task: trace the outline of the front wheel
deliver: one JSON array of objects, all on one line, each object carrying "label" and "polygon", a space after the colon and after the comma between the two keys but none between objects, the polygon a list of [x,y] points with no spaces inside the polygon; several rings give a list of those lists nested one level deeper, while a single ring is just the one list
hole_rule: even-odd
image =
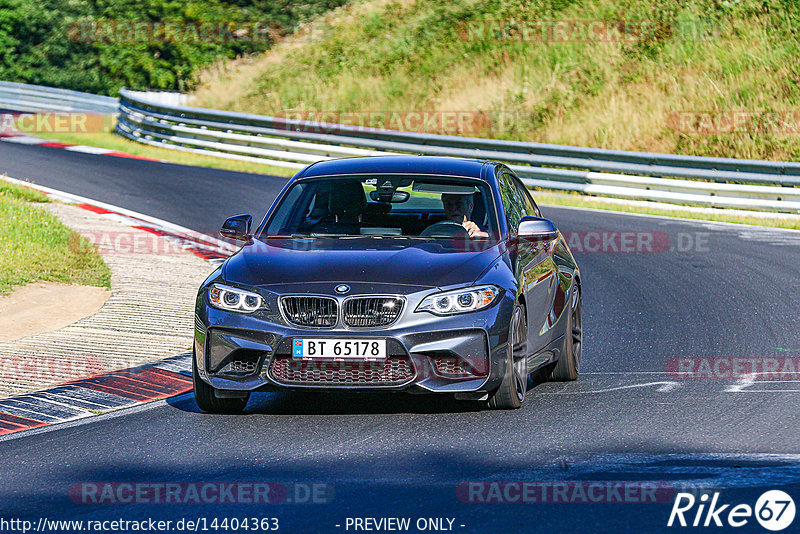
[{"label": "front wheel", "polygon": [[246,397],[236,398],[218,398],[215,393],[215,388],[205,383],[199,376],[196,360],[196,357],[193,352],[192,359],[192,372],[194,397],[199,408],[204,411],[209,413],[232,414],[241,413],[244,409],[249,399],[249,392]]},{"label": "front wheel", "polygon": [[527,329],[524,309],[517,305],[513,311],[511,323],[509,328],[508,347],[508,357],[506,361],[506,369],[502,383],[498,389],[489,400],[489,407],[496,409],[517,409],[522,405],[527,388],[527,383],[529,375],[527,361]]},{"label": "front wheel", "polygon": [[582,349],[582,327],[581,296],[580,287],[576,284],[574,287],[570,314],[565,335],[565,339],[562,350],[557,363],[551,374],[550,379],[554,381],[572,381],[577,379],[580,368]]}]

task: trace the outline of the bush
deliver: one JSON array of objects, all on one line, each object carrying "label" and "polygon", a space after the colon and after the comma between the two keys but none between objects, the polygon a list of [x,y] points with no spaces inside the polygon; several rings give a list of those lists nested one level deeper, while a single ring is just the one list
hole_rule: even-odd
[{"label": "bush", "polygon": [[[123,86],[135,89],[189,90],[193,85],[195,72],[199,68],[221,58],[232,58],[246,54],[261,52],[269,47],[272,36],[290,32],[298,23],[343,3],[345,0],[325,0],[250,2],[238,0],[175,1],[171,0],[3,0],[0,9],[0,79],[113,95]],[[177,23],[231,22],[238,23],[257,22],[270,29],[266,39],[235,39],[213,42],[121,42],[101,32],[80,32],[95,21],[100,29],[105,22],[161,22]],[[98,37],[95,42],[82,42],[87,35]]]}]

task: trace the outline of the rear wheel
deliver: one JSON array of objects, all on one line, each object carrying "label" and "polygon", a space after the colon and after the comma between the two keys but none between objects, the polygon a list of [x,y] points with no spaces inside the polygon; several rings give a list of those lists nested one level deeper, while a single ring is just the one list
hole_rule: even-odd
[{"label": "rear wheel", "polygon": [[582,325],[581,298],[580,287],[576,284],[573,290],[572,300],[570,314],[568,321],[563,348],[558,360],[551,374],[550,379],[554,381],[571,381],[577,379],[580,368],[582,349]]},{"label": "rear wheel", "polygon": [[216,389],[204,382],[199,376],[195,355],[193,354],[192,358],[193,368],[193,389],[196,402],[199,408],[204,411],[210,413],[217,413],[228,414],[241,413],[244,409],[249,399],[249,391],[245,397],[237,398],[218,398],[215,393]]},{"label": "rear wheel", "polygon": [[509,330],[508,347],[508,357],[506,361],[506,370],[501,385],[489,400],[489,407],[496,409],[518,409],[524,400],[529,375],[527,361],[527,329],[524,309],[517,305],[513,312]]}]

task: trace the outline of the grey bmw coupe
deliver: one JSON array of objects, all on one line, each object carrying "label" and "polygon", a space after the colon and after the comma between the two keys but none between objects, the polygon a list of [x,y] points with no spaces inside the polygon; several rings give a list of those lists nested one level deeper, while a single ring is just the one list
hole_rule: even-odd
[{"label": "grey bmw coupe", "polygon": [[243,411],[251,392],[310,388],[400,391],[454,396],[461,399],[487,402],[492,408],[518,408],[523,402],[532,372],[556,381],[576,380],[581,360],[581,275],[562,234],[541,213],[526,187],[508,167],[498,162],[422,156],[391,156],[343,159],[317,163],[303,169],[287,183],[259,225],[253,231],[251,215],[238,215],[225,221],[220,234],[244,245],[208,277],[197,294],[193,356],[194,395],[200,409],[210,412]]}]

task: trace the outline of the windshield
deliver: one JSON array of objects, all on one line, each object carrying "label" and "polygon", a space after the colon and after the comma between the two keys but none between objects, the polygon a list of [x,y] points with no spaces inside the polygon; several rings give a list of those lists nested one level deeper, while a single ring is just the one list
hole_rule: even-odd
[{"label": "windshield", "polygon": [[258,237],[281,236],[337,237],[367,236],[442,239],[460,238],[474,240],[497,239],[497,220],[490,190],[486,183],[476,179],[435,177],[415,175],[393,176],[323,177],[299,181],[288,190]]}]

